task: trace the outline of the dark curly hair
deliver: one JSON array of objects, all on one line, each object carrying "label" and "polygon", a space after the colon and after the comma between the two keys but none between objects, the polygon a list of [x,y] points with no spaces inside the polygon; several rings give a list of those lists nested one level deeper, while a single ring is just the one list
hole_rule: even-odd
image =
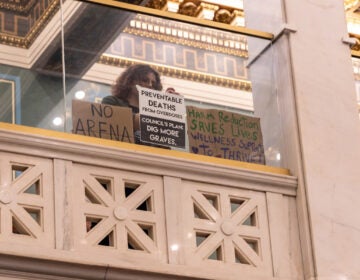
[{"label": "dark curly hair", "polygon": [[160,80],[160,76],[158,72],[148,65],[142,64],[137,64],[129,67],[117,78],[115,83],[111,89],[112,95],[113,95],[125,101],[129,98],[128,97],[132,90],[133,86],[141,82],[148,73],[154,73],[156,80],[154,87],[155,90],[162,90],[162,85]]}]

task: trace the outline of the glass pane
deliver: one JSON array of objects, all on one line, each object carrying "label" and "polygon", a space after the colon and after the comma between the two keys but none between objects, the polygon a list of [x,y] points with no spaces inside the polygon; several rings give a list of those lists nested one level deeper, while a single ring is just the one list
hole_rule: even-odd
[{"label": "glass pane", "polygon": [[[78,100],[100,105],[104,97],[112,95],[112,87],[119,76],[131,66],[141,64],[148,65],[159,74],[163,92],[172,87],[183,98],[186,108],[190,108],[182,127],[176,123],[177,129],[161,129],[165,134],[159,139],[169,139],[178,133],[184,133],[184,145],[150,144],[157,147],[241,161],[280,166],[281,158],[281,132],[276,100],[277,96],[272,65],[277,62],[273,57],[269,40],[247,35],[243,31],[246,24],[242,5],[242,1],[234,2],[203,1],[191,2],[166,1],[166,7],[158,7],[163,1],[121,1],[127,4],[134,4],[161,10],[169,14],[187,15],[190,20],[182,22],[112,7],[79,1],[68,0],[58,4],[51,0],[41,7],[35,23],[28,16],[13,22],[12,30],[18,30],[19,40],[1,41],[2,49],[13,55],[0,58],[0,99],[2,107],[1,121],[17,123],[24,125],[74,133],[73,101]],[[99,136],[94,133],[96,128],[106,134],[123,135],[129,132],[113,127],[95,127],[95,123],[89,122],[81,126],[81,132],[90,136]],[[196,23],[204,20],[223,23],[228,26],[238,26],[239,34],[230,28],[220,29],[201,26]],[[138,133],[137,123],[130,119],[134,128],[130,130],[135,143],[148,144]],[[15,17],[17,10],[8,10],[6,15]],[[3,35],[12,28],[1,30]],[[36,3],[32,8],[37,9]],[[159,116],[160,121],[165,118]]]},{"label": "glass pane", "polygon": [[15,123],[15,95],[16,97],[15,91],[16,85],[15,80],[11,79],[11,77],[4,75],[0,78],[0,93],[1,91],[0,100],[0,121],[5,122],[11,123]]},{"label": "glass pane", "polygon": [[[63,97],[62,71],[54,75],[48,72],[50,50],[60,45],[61,31],[60,3],[56,1],[33,1],[28,5],[28,1],[16,1],[12,4],[3,6],[0,13],[2,18],[6,19],[0,29],[0,103],[1,108],[0,121],[50,129],[63,130],[62,126],[56,126],[53,122],[52,109],[62,103]],[[61,63],[56,66],[61,70]]]},{"label": "glass pane", "polygon": [[[234,115],[239,114],[251,117],[256,116],[254,113],[251,81],[247,66],[249,57],[248,48],[249,37],[245,35],[203,27],[193,24],[185,23],[88,3],[81,3],[76,21],[70,28],[65,27],[65,61],[67,77],[67,104],[68,116],[72,111],[71,105],[74,98],[98,104],[105,97],[111,95],[111,87],[119,76],[130,66],[136,64],[147,64],[160,74],[163,91],[169,88],[174,88],[185,100],[186,106],[194,106],[200,109],[213,109],[227,112]],[[220,135],[220,129],[212,125],[211,131],[219,134],[210,139],[205,137],[195,140],[204,142],[195,147],[190,144],[188,134],[185,147],[177,150],[246,161],[255,162],[253,156],[242,156],[235,152],[230,151],[230,146],[239,145],[248,150],[260,150],[255,144],[240,143],[231,138],[238,137],[242,133],[239,129],[234,135]],[[209,148],[204,148],[204,143],[218,141],[218,146],[225,145],[214,152]],[[261,49],[268,44],[268,40],[253,38],[257,43],[257,48]],[[68,132],[74,130],[72,126],[72,119],[68,117],[67,122]],[[87,133],[86,124],[81,124],[80,133]],[[199,129],[209,130],[210,123],[206,123],[204,127]],[[200,136],[199,131],[194,137]],[[79,70],[79,64],[84,67]],[[77,124],[75,130],[79,131]],[[107,30],[106,35],[102,30]]]}]

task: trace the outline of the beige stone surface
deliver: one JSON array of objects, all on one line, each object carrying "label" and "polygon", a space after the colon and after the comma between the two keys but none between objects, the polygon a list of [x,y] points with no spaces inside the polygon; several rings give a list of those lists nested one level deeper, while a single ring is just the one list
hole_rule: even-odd
[{"label": "beige stone surface", "polygon": [[[168,155],[141,152],[125,148],[116,148],[62,139],[0,129],[0,193],[4,195],[11,185],[20,191],[0,197],[0,212],[2,216],[0,232],[0,275],[17,278],[33,279],[40,275],[45,279],[66,279],[72,275],[87,275],[80,271],[84,267],[98,267],[93,279],[102,279],[102,269],[107,269],[107,279],[134,279],[145,272],[160,275],[158,279],[175,279],[179,276],[200,279],[236,280],[240,274],[249,279],[280,279],[285,276],[294,279],[302,279],[299,236],[296,219],[295,198],[297,181],[295,177],[194,161],[187,161]],[[40,178],[39,191],[34,194],[23,194],[20,190],[24,191]],[[21,166],[30,167],[14,180],[12,173]],[[31,216],[28,209],[38,209],[38,226]],[[129,270],[130,278],[121,278],[118,271]],[[14,232],[12,219],[15,215],[17,220],[15,227],[25,232]],[[5,255],[12,256],[12,260],[1,257]],[[47,268],[45,262],[52,262]],[[69,264],[72,268],[66,269]]]},{"label": "beige stone surface", "polygon": [[[267,112],[266,117],[274,116],[272,124],[278,123],[281,118],[281,131],[287,143],[276,143],[281,149],[285,164],[299,179],[297,200],[305,275],[305,279],[358,279],[360,275],[358,262],[360,244],[358,240],[360,225],[360,220],[357,214],[360,201],[359,189],[360,183],[358,168],[360,161],[360,131],[354,79],[349,46],[341,41],[347,34],[343,2],[334,0],[308,1],[287,0],[282,3],[276,0],[268,1],[249,1],[251,13],[248,22],[252,28],[260,28],[275,33],[283,26],[291,26],[297,31],[276,42],[270,51],[275,59],[290,54],[284,63],[275,65],[274,72],[281,75],[274,78],[275,84],[268,91],[277,93],[270,101],[278,105],[279,111]],[[256,12],[267,6],[266,14],[279,15],[277,20],[268,21],[261,17],[255,18]],[[257,92],[260,97],[255,100],[254,107],[264,108],[267,104],[260,96],[265,92]],[[292,84],[287,84],[286,71],[291,74]],[[255,74],[260,72],[254,67]],[[280,113],[280,119],[275,113]]]}]

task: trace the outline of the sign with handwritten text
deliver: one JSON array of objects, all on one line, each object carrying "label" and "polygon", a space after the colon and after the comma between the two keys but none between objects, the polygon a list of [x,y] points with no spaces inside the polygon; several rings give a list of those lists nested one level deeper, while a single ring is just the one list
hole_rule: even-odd
[{"label": "sign with handwritten text", "polygon": [[96,103],[87,102],[78,100],[72,100],[72,126],[73,124],[72,133],[101,138],[125,142],[134,143],[133,126],[133,118],[131,109],[129,108]]},{"label": "sign with handwritten text", "polygon": [[186,120],[185,113],[185,104],[183,96],[175,94],[165,94],[159,91],[154,90],[141,87],[138,86],[139,94],[139,102],[141,137],[141,141],[158,145],[163,146],[181,148],[185,148],[185,124]]},{"label": "sign with handwritten text", "polygon": [[264,149],[260,124],[260,119],[258,118],[231,112],[213,109],[204,109],[191,106],[187,106],[187,123],[189,142],[189,148],[192,153],[228,159],[233,160],[249,162],[261,164],[265,164]]}]

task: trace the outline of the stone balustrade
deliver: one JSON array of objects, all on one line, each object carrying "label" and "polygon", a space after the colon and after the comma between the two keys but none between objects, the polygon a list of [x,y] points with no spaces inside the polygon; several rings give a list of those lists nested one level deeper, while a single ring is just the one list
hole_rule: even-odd
[{"label": "stone balustrade", "polygon": [[[70,277],[71,272],[81,279],[138,279],[134,275],[146,274],[151,279],[207,279],[246,279],[280,279],[273,275],[281,275],[287,279],[302,279],[300,244],[295,200],[298,181],[284,169],[248,164],[172,151],[19,126],[0,124],[0,275],[19,274],[28,276],[32,274]],[[125,270],[135,278],[123,278]]]}]

